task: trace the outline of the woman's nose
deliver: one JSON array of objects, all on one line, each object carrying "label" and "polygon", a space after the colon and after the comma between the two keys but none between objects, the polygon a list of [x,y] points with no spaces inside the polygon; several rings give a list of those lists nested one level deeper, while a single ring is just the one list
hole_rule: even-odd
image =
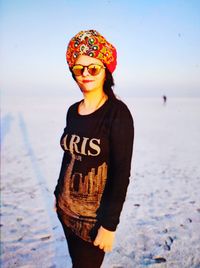
[{"label": "woman's nose", "polygon": [[87,67],[88,66],[84,66],[83,74],[81,75],[86,76],[90,75],[89,74]]}]

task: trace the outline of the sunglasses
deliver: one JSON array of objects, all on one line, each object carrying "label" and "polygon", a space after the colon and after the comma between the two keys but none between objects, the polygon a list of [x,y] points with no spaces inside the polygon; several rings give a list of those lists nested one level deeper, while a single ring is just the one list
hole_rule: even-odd
[{"label": "sunglasses", "polygon": [[106,67],[102,65],[95,64],[91,64],[87,66],[82,66],[84,65],[77,64],[72,67],[72,71],[75,76],[79,76],[83,75],[83,73],[86,67],[88,72],[88,73],[93,76],[95,76],[99,74],[102,68],[105,69]]}]

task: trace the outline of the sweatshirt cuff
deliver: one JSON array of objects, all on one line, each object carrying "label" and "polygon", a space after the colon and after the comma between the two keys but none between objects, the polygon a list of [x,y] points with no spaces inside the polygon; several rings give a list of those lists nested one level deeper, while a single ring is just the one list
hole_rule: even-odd
[{"label": "sweatshirt cuff", "polygon": [[102,227],[109,231],[114,231],[112,232],[116,231],[118,223],[117,224],[104,222],[102,220],[101,225]]}]

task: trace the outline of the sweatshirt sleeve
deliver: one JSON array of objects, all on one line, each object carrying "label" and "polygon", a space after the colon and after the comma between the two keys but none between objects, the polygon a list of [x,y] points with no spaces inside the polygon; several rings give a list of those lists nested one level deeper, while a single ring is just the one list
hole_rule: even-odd
[{"label": "sweatshirt sleeve", "polygon": [[66,154],[64,151],[63,155],[61,165],[59,176],[57,182],[57,184],[55,188],[54,193],[55,197],[57,198],[57,197],[59,190],[60,182],[60,178],[64,176],[65,167],[66,163]]},{"label": "sweatshirt sleeve", "polygon": [[[64,151],[61,163],[60,172],[57,180],[57,184],[55,188],[54,193],[55,197],[57,197],[59,190],[60,182],[60,178],[64,176],[65,167],[67,159],[66,153]],[[63,133],[60,139],[60,143],[62,139],[65,134],[66,129],[69,122],[69,118],[70,108],[72,107],[70,107],[67,112],[66,119],[66,125],[63,131]]]},{"label": "sweatshirt sleeve", "polygon": [[121,212],[126,196],[127,188],[129,184],[129,180],[131,167],[131,162],[133,146],[134,134],[134,126],[132,117],[130,112],[124,104],[119,106],[112,121],[110,136],[110,164],[108,174],[108,179],[105,190],[103,198],[101,217],[100,224],[106,229],[111,231],[115,231],[119,222]]}]

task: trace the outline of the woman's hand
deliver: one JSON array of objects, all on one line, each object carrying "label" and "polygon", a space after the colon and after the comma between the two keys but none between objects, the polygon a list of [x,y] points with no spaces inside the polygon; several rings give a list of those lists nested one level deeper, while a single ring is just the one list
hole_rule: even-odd
[{"label": "woman's hand", "polygon": [[95,246],[99,246],[100,249],[104,250],[104,252],[108,252],[112,251],[112,249],[114,241],[115,236],[115,232],[107,230],[101,226],[98,230],[98,233],[95,239],[94,244]]}]

